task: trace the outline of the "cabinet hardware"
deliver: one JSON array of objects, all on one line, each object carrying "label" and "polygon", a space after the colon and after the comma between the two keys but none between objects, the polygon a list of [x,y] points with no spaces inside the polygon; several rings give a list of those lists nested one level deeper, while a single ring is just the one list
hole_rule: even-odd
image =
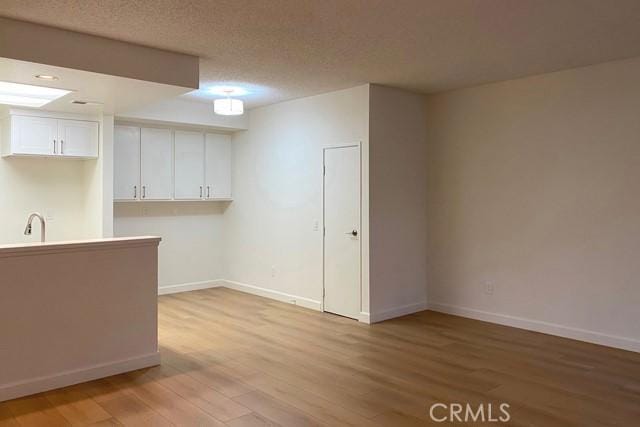
[{"label": "cabinet hardware", "polygon": [[143,199],[146,198],[146,187],[144,184],[142,187],[142,197]]},{"label": "cabinet hardware", "polygon": [[56,154],[57,154],[56,145],[56,141],[54,138],[53,143],[53,153]]},{"label": "cabinet hardware", "polygon": [[64,154],[63,146],[64,142],[62,139],[60,142],[60,154]]},{"label": "cabinet hardware", "polygon": [[134,199],[138,198],[137,197],[137,185],[134,185]]},{"label": "cabinet hardware", "polygon": [[210,198],[210,186],[207,186],[207,198]]},{"label": "cabinet hardware", "polygon": [[200,186],[200,198],[204,197],[203,196],[203,188],[204,187]]}]

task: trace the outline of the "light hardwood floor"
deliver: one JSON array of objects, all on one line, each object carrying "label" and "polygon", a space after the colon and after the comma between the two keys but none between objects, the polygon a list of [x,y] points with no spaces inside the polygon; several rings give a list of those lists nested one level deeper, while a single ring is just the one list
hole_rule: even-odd
[{"label": "light hardwood floor", "polygon": [[563,426],[618,425],[631,426],[640,424],[640,354],[632,353],[428,311],[370,326],[336,316],[320,313],[222,288],[159,297],[160,342],[163,362],[161,366],[99,380],[0,404],[0,426],[101,426],[116,425],[139,426],[350,426],[408,426],[429,425],[429,407],[434,403],[510,403],[511,425]]}]

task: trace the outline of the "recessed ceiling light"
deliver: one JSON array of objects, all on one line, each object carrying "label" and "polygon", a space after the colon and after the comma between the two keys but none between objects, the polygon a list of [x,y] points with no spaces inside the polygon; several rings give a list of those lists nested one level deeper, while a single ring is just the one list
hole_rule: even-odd
[{"label": "recessed ceiling light", "polygon": [[43,74],[39,74],[35,76],[35,77],[39,79],[52,81],[54,80],[58,80],[58,77],[56,76]]},{"label": "recessed ceiling light", "polygon": [[40,107],[48,103],[66,95],[72,91],[67,90],[30,85],[8,82],[0,81],[0,104],[5,104],[30,107]]},{"label": "recessed ceiling light", "polygon": [[94,101],[75,100],[72,100],[71,102],[72,104],[85,105],[103,105],[102,103]]}]

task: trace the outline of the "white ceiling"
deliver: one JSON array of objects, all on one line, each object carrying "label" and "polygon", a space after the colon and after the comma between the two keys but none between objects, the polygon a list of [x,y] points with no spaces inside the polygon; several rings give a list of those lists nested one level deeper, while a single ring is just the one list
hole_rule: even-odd
[{"label": "white ceiling", "polygon": [[201,92],[187,95],[196,99],[213,99],[203,89],[219,83],[236,83],[252,91],[245,98],[249,107],[325,92],[371,82],[429,93],[547,72],[640,55],[640,1],[636,0],[220,0],[161,0],[147,1],[113,0],[100,2],[81,0],[1,0],[0,15],[196,55],[202,57],[200,70]]}]

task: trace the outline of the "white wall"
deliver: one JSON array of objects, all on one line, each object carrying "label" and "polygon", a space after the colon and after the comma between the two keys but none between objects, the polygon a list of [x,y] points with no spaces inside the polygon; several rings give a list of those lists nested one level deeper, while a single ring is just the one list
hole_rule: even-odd
[{"label": "white wall", "polygon": [[110,115],[101,115],[100,121],[99,156],[97,160],[84,162],[85,167],[84,188],[85,199],[84,216],[85,238],[113,237],[113,147],[114,117]]},{"label": "white wall", "polygon": [[225,237],[224,212],[229,202],[127,202],[114,204],[114,232],[116,237],[141,236],[149,235],[162,237],[162,241],[159,247],[159,288],[166,288],[177,285],[197,285],[224,278],[224,271],[222,261],[222,253],[225,249]]},{"label": "white wall", "polygon": [[426,309],[427,274],[426,269],[427,245],[426,170],[425,166],[426,148],[425,96],[377,85],[370,85],[370,116],[369,123],[370,155],[370,284],[372,321],[379,320]]},{"label": "white wall", "polygon": [[157,123],[162,123],[170,125],[189,126],[215,128],[224,131],[230,131],[243,130],[248,128],[249,114],[237,116],[227,116],[217,115],[213,113],[213,103],[208,103],[192,101],[178,98],[173,98],[154,103],[132,111],[120,112],[117,117],[121,121],[127,121]]},{"label": "white wall", "polygon": [[81,239],[85,237],[85,186],[86,174],[84,161],[64,159],[2,157],[0,161],[0,244],[24,242],[38,242],[40,238],[40,223],[35,221],[32,236],[24,236],[23,232],[28,216],[31,212],[39,212],[50,217],[47,221],[47,240],[54,241]]},{"label": "white wall", "polygon": [[[226,277],[222,256],[226,244],[224,214],[230,202],[211,201],[205,202],[170,201],[172,202],[123,202],[113,203],[113,232],[116,237],[141,236],[154,235],[162,238],[159,248],[159,286],[162,292],[172,292],[193,289],[209,285]],[[153,126],[166,128],[174,130],[189,129],[201,132],[210,132],[209,128],[197,127],[189,127],[190,123],[181,123],[182,126],[170,126],[168,119],[182,117],[177,109],[171,116],[169,109],[163,117],[164,120]],[[117,122],[121,124],[129,124],[135,126],[146,126],[143,122]],[[207,106],[201,103],[203,109]],[[111,201],[113,197],[111,188]]]},{"label": "white wall", "polygon": [[[324,146],[362,141],[366,151],[368,140],[368,84],[359,87],[273,105],[253,110],[249,112],[250,129],[234,134],[233,192],[234,198],[225,215],[225,225],[229,237],[224,253],[224,262],[227,267],[227,280],[265,289],[272,296],[294,299],[299,303],[319,309],[322,297],[322,150]],[[363,299],[363,311],[368,311],[368,292]],[[320,225],[317,231],[313,227],[316,220]]]},{"label": "white wall", "polygon": [[[40,227],[38,222],[34,223],[33,235],[29,236],[22,235],[28,216],[31,212],[39,212],[46,216],[47,230],[47,241],[73,240],[103,237],[109,231],[111,202],[104,204],[103,196],[110,197],[109,192],[112,185],[110,176],[105,179],[103,175],[104,166],[109,169],[111,140],[109,125],[113,120],[111,116],[82,116],[63,113],[52,113],[43,111],[42,114],[70,118],[96,120],[100,120],[100,157],[96,160],[86,160],[55,158],[25,157],[0,157],[0,244],[24,242],[36,242],[40,240]],[[8,114],[8,109],[3,109],[1,114]]]},{"label": "white wall", "polygon": [[[429,220],[429,300],[436,309],[631,349],[640,350],[640,288],[637,281],[640,276],[640,200],[637,189],[640,178],[640,58],[636,58],[461,90],[429,97],[426,119],[428,124]],[[494,295],[485,294],[485,282],[494,283]]]}]

